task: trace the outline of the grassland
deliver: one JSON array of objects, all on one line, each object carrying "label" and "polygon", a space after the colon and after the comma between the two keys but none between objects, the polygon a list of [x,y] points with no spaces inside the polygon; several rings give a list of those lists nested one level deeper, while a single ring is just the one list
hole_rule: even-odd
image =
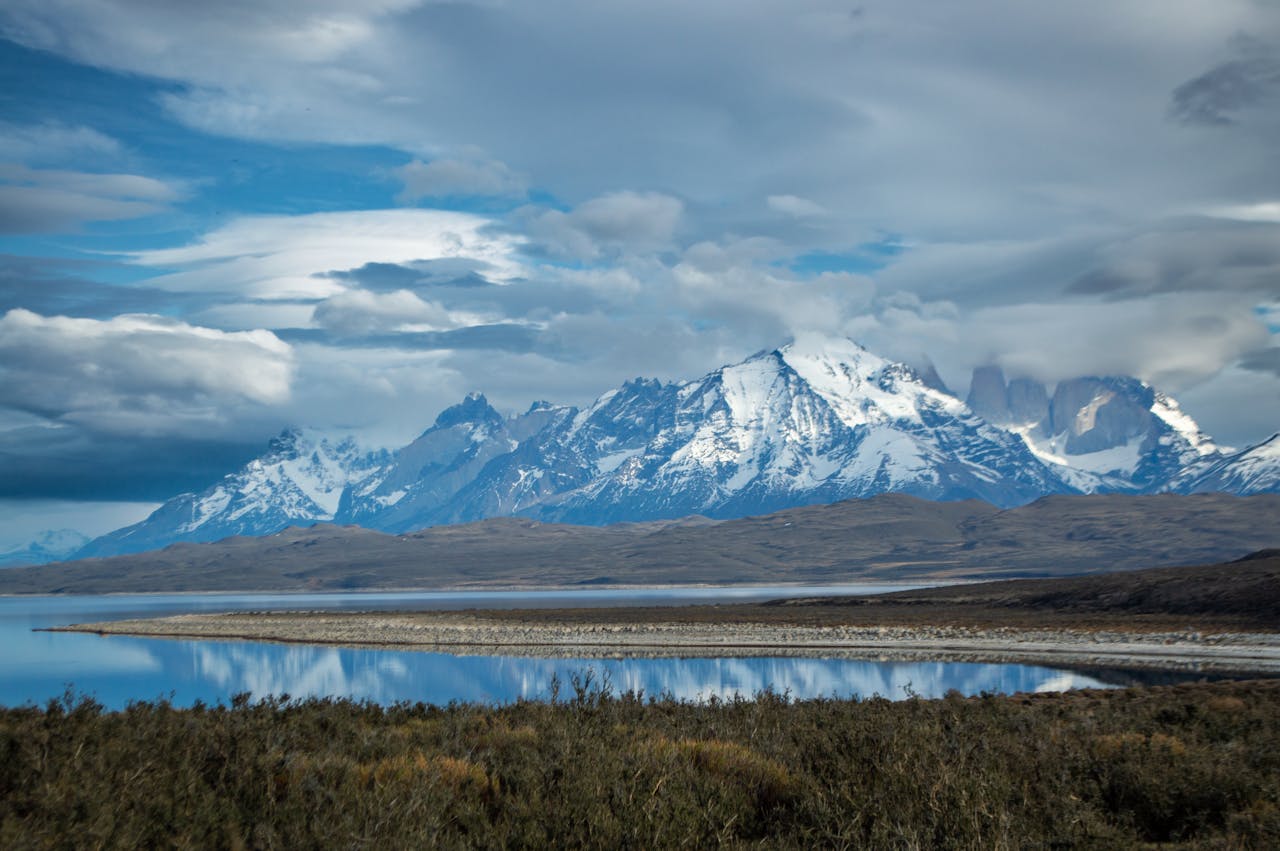
[{"label": "grassland", "polygon": [[1256,681],[1006,697],[794,702],[780,696],[698,705],[612,692],[588,676],[563,686],[556,701],[495,707],[378,706],[338,701],[274,701],[177,709],[162,703],[139,703],[112,713],[85,699],[0,711],[0,848],[111,848],[706,847],[955,848],[1280,848],[1280,681]]}]

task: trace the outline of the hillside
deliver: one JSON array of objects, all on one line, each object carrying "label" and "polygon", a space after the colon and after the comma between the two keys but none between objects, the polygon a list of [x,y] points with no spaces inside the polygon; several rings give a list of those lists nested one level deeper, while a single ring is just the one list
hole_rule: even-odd
[{"label": "hillside", "polygon": [[1280,543],[1280,495],[1212,496],[1054,496],[1005,512],[980,501],[937,503],[903,495],[886,495],[715,523],[699,517],[674,522],[585,527],[503,518],[392,535],[355,527],[318,526],[292,529],[265,537],[235,537],[211,544],[179,544],[148,553],[7,570],[0,574],[0,593],[89,593],[185,591],[319,591],[637,584],[750,583],[825,583],[1060,576],[1232,559]]}]

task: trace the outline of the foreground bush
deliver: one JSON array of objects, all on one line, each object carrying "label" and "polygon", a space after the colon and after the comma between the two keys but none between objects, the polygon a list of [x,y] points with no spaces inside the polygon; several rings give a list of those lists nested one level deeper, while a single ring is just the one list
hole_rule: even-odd
[{"label": "foreground bush", "polygon": [[64,699],[46,707],[0,710],[0,847],[359,848],[418,847],[703,847],[719,845],[861,848],[1115,848],[1157,843],[1210,848],[1280,848],[1280,683],[1270,681],[1010,697],[794,702],[778,695],[701,705],[612,694],[585,681],[566,699],[501,707],[403,705],[387,708],[344,701],[270,701],[178,710],[160,701],[109,713],[90,700]]}]

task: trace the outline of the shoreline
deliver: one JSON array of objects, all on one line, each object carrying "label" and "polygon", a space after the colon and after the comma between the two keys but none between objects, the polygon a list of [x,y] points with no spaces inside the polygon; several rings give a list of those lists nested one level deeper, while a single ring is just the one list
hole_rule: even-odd
[{"label": "shoreline", "polygon": [[0,593],[0,599],[61,598],[72,597],[131,597],[304,596],[336,597],[343,596],[416,595],[489,593],[495,594],[558,593],[605,591],[641,591],[722,590],[728,591],[779,588],[834,588],[855,590],[868,587],[890,587],[907,590],[982,584],[999,579],[934,579],[922,582],[904,582],[885,580],[856,580],[841,582],[784,581],[728,583],[722,582],[666,583],[651,584],[647,583],[508,584],[467,583],[429,588],[407,587],[308,590],[300,588],[287,589],[75,592],[32,593]]},{"label": "shoreline", "polygon": [[947,626],[820,626],[736,621],[697,623],[678,620],[544,623],[465,612],[398,613],[388,612],[237,612],[220,614],[207,613],[70,625],[46,630],[152,638],[263,642],[438,652],[460,655],[500,655],[602,658],[676,656],[834,656],[856,658],[1044,663],[1280,675],[1280,634],[1259,632],[1131,631],[1118,630],[986,628]]}]

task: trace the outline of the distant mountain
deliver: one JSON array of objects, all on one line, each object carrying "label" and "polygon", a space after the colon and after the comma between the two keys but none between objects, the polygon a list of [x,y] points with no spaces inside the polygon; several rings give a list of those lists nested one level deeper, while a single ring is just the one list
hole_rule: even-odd
[{"label": "distant mountain", "polygon": [[351,437],[335,441],[311,431],[292,429],[271,441],[264,455],[200,493],[185,493],[169,500],[144,520],[96,539],[79,551],[78,557],[104,556],[145,551],[178,542],[210,542],[230,536],[267,534],[289,526],[333,521],[345,489],[388,461],[389,453],[364,451]]},{"label": "distant mountain", "polygon": [[77,531],[69,529],[42,531],[34,540],[18,548],[0,553],[0,568],[38,565],[66,559],[76,554],[91,540]]},{"label": "distant mountain", "polygon": [[510,516],[586,525],[673,519],[693,515],[724,519],[892,492],[945,501],[977,499],[1002,507],[1021,505],[1048,494],[1196,492],[1214,489],[1241,494],[1280,490],[1280,465],[1274,441],[1228,456],[1167,396],[1131,377],[1083,377],[1060,382],[1052,389],[1027,377],[1008,381],[997,367],[975,371],[967,403],[950,394],[930,366],[920,371],[881,358],[846,339],[807,337],[679,384],[636,378],[581,409],[539,402],[520,415],[503,416],[478,392],[442,412],[431,427],[398,452],[367,453],[349,438],[335,442],[305,431],[289,431],[273,442],[265,455],[201,493],[179,495],[142,522],[94,541],[80,552],[82,557],[137,552],[182,541],[209,541],[232,535],[268,535],[291,525],[334,522],[399,533],[431,526]]},{"label": "distant mountain", "polygon": [[1180,408],[1175,400],[1132,377],[1083,377],[1059,382],[1050,396],[1043,384],[1023,377],[1006,383],[999,367],[983,367],[974,372],[967,404],[983,417],[1019,435],[1036,457],[1048,465],[1076,491],[1150,493],[1165,490],[1188,468],[1218,461],[1222,456],[1220,450]]}]

